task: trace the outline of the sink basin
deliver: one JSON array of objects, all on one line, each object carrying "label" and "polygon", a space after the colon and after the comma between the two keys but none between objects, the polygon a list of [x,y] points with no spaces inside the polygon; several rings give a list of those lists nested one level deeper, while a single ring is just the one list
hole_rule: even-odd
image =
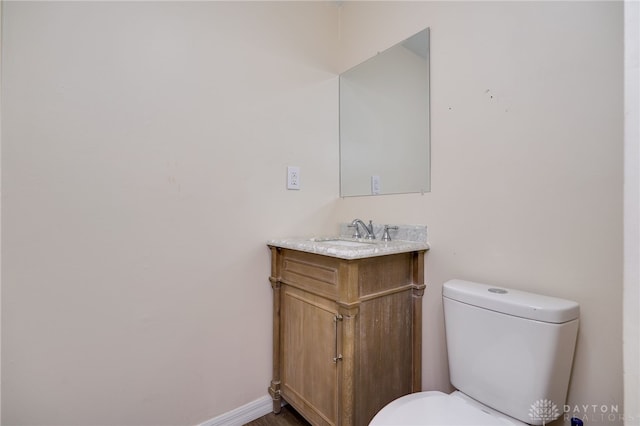
[{"label": "sink basin", "polygon": [[325,241],[329,243],[335,245],[351,247],[358,247],[367,246],[371,244],[371,243],[353,241],[341,240],[327,240]]},{"label": "sink basin", "polygon": [[338,238],[333,239],[329,238],[319,238],[317,239],[311,239],[311,241],[318,243],[326,243],[337,246],[352,247],[366,247],[376,243],[372,242],[358,241],[353,240],[349,240]]}]

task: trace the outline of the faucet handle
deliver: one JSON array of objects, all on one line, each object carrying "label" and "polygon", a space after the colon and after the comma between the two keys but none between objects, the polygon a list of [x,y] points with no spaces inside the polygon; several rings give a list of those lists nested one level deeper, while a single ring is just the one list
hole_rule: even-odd
[{"label": "faucet handle", "polygon": [[359,231],[358,226],[357,224],[348,224],[350,225],[346,225],[350,228],[354,228],[354,232],[352,236],[352,238],[361,238],[361,236]]},{"label": "faucet handle", "polygon": [[389,232],[390,228],[392,230],[397,230],[399,229],[398,226],[393,226],[385,225],[384,228],[384,232],[382,237],[382,241],[391,241],[391,238]]}]

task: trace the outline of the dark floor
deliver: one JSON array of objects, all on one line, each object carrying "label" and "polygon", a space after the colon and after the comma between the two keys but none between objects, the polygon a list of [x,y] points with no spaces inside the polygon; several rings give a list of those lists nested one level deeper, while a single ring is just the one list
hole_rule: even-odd
[{"label": "dark floor", "polygon": [[289,405],[282,406],[281,413],[277,414],[270,413],[253,421],[246,424],[245,426],[311,426],[308,422]]}]

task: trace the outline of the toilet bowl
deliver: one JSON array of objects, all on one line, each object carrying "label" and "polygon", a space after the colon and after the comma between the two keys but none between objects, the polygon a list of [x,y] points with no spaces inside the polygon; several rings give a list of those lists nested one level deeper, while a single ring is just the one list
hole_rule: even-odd
[{"label": "toilet bowl", "polygon": [[427,391],[407,395],[393,401],[383,408],[370,422],[370,426],[416,426],[421,425],[448,426],[527,426],[528,425],[483,405],[458,391],[448,394],[437,391]]},{"label": "toilet bowl", "polygon": [[434,391],[410,394],[390,402],[370,422],[370,426],[432,425],[447,426],[470,425],[479,426],[502,425],[544,425],[558,418],[566,399],[579,323],[579,305],[573,301],[461,280],[450,280],[443,285],[443,299],[445,330],[451,384],[458,390],[450,394]]}]

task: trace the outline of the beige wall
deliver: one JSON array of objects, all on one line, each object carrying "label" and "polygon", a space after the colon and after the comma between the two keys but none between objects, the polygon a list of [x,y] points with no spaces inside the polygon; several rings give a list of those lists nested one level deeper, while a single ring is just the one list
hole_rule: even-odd
[{"label": "beige wall", "polygon": [[623,12],[622,3],[574,2],[460,3],[456,2],[372,3],[346,2],[341,9],[342,69],[426,27],[431,27],[432,193],[423,195],[346,198],[339,203],[336,221],[360,217],[380,223],[420,223],[428,225],[432,250],[428,253],[426,267],[428,289],[424,300],[423,384],[426,389],[449,389],[442,327],[441,284],[453,277],[489,282],[574,299],[580,303],[582,319],[569,398],[569,404],[618,404],[622,412],[622,270]]},{"label": "beige wall", "polygon": [[[622,404],[622,8],[620,3],[342,3],[340,10],[332,3],[5,3],[3,12],[2,175],[2,424],[194,425],[265,395],[270,375],[271,348],[268,238],[333,231],[337,223],[359,217],[381,223],[423,223],[429,226],[432,249],[428,255],[424,337],[424,387],[448,390],[440,301],[440,284],[453,277],[485,281],[576,299],[582,306],[582,321],[570,398],[572,404]],[[432,190],[431,194],[338,199],[337,72],[427,26],[431,27]],[[301,166],[302,191],[285,191],[285,165]]]},{"label": "beige wall", "polygon": [[[640,316],[639,312],[640,304],[640,140],[640,3],[628,1],[625,5],[624,17],[625,21],[625,148],[624,212],[624,302],[623,306],[624,314],[623,334],[624,362],[624,400],[626,413],[640,413]],[[624,423],[628,425],[640,425],[640,415]]]},{"label": "beige wall", "polygon": [[[335,5],[322,3],[4,2],[3,181],[3,322],[3,425],[194,425],[264,396],[271,377],[271,295],[267,238],[334,228],[330,210],[338,194],[337,84],[334,54],[337,44],[337,11]],[[287,164],[301,166],[303,191],[285,190]]]}]

